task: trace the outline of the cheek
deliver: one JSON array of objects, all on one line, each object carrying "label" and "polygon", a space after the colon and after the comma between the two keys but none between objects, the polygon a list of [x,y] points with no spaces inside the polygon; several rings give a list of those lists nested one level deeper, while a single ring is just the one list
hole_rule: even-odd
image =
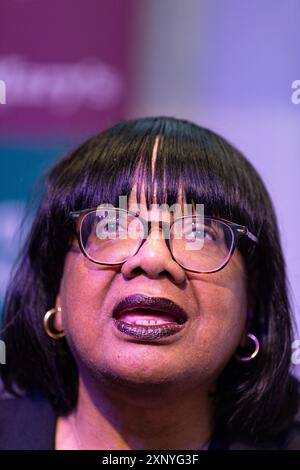
[{"label": "cheek", "polygon": [[199,321],[195,323],[195,335],[196,337],[190,352],[194,355],[197,364],[205,357],[208,361],[207,365],[211,370],[215,367],[222,369],[235,352],[243,334],[246,325],[247,309],[246,281],[244,276],[234,276],[227,278],[225,283],[224,279],[216,274],[213,278],[209,278],[204,281],[199,281],[193,285],[196,298],[197,297],[199,308]]},{"label": "cheek", "polygon": [[61,282],[60,291],[61,304],[63,315],[63,323],[67,338],[69,343],[86,344],[93,342],[93,337],[96,339],[99,333],[98,328],[101,308],[103,304],[106,293],[109,289],[114,273],[110,270],[100,269],[81,256],[69,253],[66,260],[63,277]]}]

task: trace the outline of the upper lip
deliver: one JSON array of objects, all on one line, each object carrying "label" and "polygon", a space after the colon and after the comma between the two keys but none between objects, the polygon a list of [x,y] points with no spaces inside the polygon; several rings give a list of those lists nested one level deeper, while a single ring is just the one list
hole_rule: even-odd
[{"label": "upper lip", "polygon": [[114,307],[113,312],[113,317],[118,318],[122,312],[136,309],[141,308],[149,310],[164,312],[171,314],[179,323],[184,323],[188,320],[188,315],[185,310],[169,299],[161,297],[151,297],[141,294],[133,294],[128,296],[123,299]]}]

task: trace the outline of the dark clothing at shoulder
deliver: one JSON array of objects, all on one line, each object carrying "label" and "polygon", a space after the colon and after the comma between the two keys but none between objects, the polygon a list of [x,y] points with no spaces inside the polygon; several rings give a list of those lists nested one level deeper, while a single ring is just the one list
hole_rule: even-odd
[{"label": "dark clothing at shoulder", "polygon": [[3,398],[0,399],[0,450],[53,450],[55,446],[55,430],[56,416],[49,402],[42,396],[37,394],[36,396],[17,398],[13,397]]},{"label": "dark clothing at shoulder", "polygon": [[[57,416],[50,404],[49,401],[39,394],[20,398],[14,397],[0,398],[0,450],[55,450],[55,429]],[[287,450],[300,450],[300,423],[295,422],[293,426],[283,435],[276,439],[254,444],[242,438],[238,437],[233,438],[227,433],[215,431],[209,446],[209,450],[276,450],[280,449]]]}]

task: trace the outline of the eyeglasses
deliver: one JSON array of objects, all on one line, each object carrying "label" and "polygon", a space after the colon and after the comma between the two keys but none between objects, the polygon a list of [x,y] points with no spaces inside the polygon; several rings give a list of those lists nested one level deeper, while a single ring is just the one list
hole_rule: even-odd
[{"label": "eyeglasses", "polygon": [[[186,215],[175,219],[169,223],[165,221],[155,222],[163,231],[166,243],[174,260],[187,271],[202,273],[209,273],[219,271],[227,265],[241,237],[245,236],[253,242],[258,243],[258,238],[249,231],[247,227],[216,217],[197,215]],[[148,237],[153,221],[149,221],[143,218],[139,213],[119,208],[99,207],[97,208],[70,212],[70,216],[75,222],[77,240],[83,255],[96,264],[105,265],[115,265],[122,264],[130,257],[134,256],[139,250]]]}]

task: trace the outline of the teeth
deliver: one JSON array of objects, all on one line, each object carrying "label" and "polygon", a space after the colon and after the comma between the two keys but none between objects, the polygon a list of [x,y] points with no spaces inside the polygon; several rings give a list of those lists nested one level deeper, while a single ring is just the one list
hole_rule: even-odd
[{"label": "teeth", "polygon": [[152,320],[142,319],[138,319],[136,320],[135,320],[134,324],[139,325],[159,325],[166,324],[165,320]]},{"label": "teeth", "polygon": [[130,311],[122,313],[119,319],[125,322],[133,325],[142,326],[152,326],[165,325],[171,323],[176,323],[176,320],[170,315],[163,312],[158,316],[157,316],[150,312],[135,311],[135,312]]}]

